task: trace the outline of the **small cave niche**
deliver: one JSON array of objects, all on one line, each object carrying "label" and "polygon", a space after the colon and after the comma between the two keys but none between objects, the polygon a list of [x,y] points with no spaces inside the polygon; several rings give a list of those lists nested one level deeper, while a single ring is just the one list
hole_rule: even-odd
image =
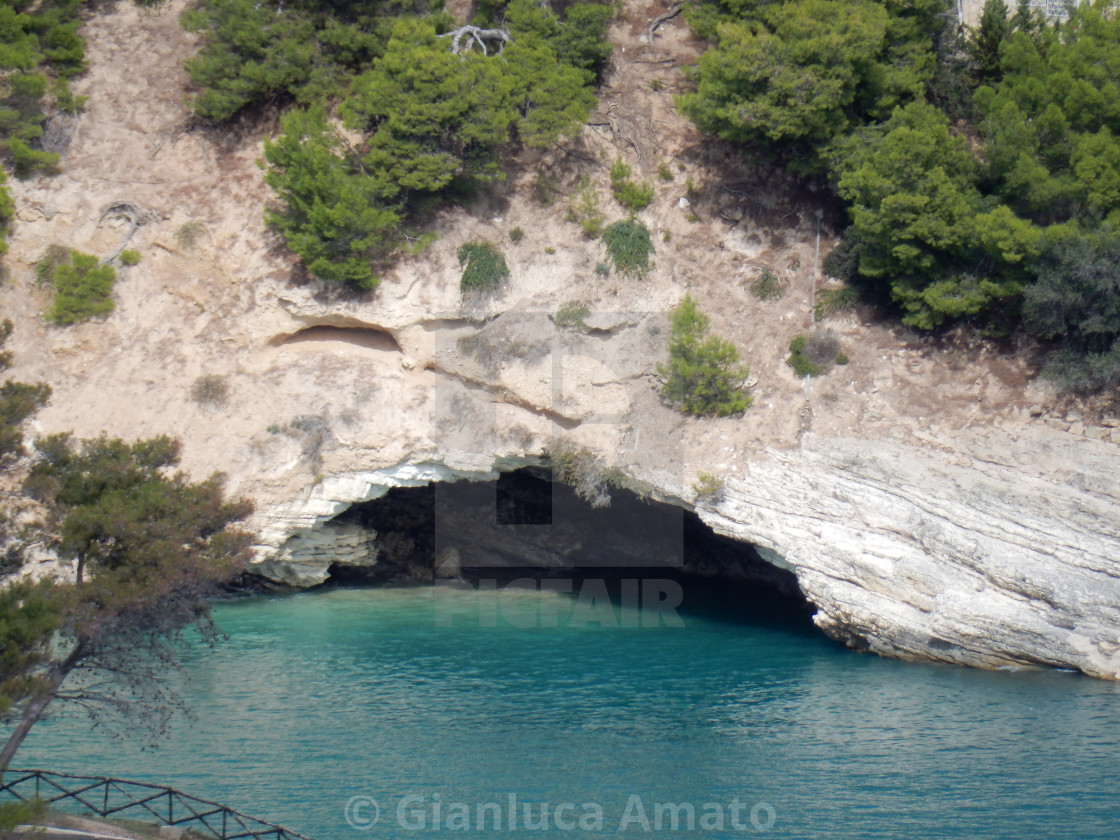
[{"label": "small cave niche", "polygon": [[659,578],[687,582],[690,591],[706,591],[705,601],[724,599],[794,616],[808,626],[812,608],[803,596],[792,573],[765,562],[753,546],[715,533],[693,512],[661,502],[644,500],[625,490],[612,490],[608,506],[592,507],[570,487],[554,480],[550,467],[527,467],[502,474],[493,482],[442,482],[415,488],[394,488],[379,499],[354,505],[333,520],[340,523],[355,523],[376,533],[377,564],[358,568],[335,564],[330,569],[330,582],[343,585],[421,582],[456,578],[477,585],[482,581],[504,584],[517,579],[585,579],[593,577],[614,582],[612,592],[622,580]]},{"label": "small cave niche", "polygon": [[368,326],[344,326],[323,324],[303,328],[294,333],[285,333],[277,336],[269,343],[275,347],[319,343],[342,343],[362,348],[384,352],[401,353],[402,349],[391,332]]}]

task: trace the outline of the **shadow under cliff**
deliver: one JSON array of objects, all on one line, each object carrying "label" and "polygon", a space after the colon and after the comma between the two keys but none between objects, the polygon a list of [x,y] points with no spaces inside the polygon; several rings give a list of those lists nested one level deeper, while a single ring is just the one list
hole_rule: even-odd
[{"label": "shadow under cliff", "polygon": [[811,605],[805,600],[792,573],[765,562],[753,546],[716,534],[694,513],[672,505],[640,498],[627,490],[611,490],[609,505],[594,507],[579,497],[573,488],[554,480],[549,467],[528,467],[501,475],[497,481],[441,483],[415,488],[396,488],[379,499],[355,505],[334,519],[340,525],[357,525],[369,531],[378,550],[375,564],[359,566],[336,564],[330,568],[331,584],[399,584],[454,580],[503,586],[517,580],[572,579],[578,592],[582,581],[601,580],[614,601],[622,597],[623,582],[634,579],[675,581],[689,592],[680,610],[699,609],[733,623],[745,615],[783,617],[811,631]]}]

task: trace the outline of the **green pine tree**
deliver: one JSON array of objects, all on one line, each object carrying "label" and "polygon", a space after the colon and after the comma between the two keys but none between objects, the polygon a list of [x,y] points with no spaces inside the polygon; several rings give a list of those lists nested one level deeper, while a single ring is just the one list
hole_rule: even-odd
[{"label": "green pine tree", "polygon": [[745,410],[753,399],[742,391],[743,383],[749,375],[749,368],[741,364],[738,351],[727,339],[708,335],[709,318],[701,312],[690,295],[686,295],[683,301],[672,313],[668,364],[657,367],[663,381],[662,394],[674,403],[684,413],[702,416],[728,416]]}]

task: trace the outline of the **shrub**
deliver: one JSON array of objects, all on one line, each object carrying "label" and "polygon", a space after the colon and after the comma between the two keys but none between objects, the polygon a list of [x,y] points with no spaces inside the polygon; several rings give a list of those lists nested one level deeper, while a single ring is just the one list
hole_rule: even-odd
[{"label": "shrub", "polygon": [[660,179],[664,182],[671,182],[674,178],[673,172],[666,162],[663,161],[658,164],[658,174]]},{"label": "shrub", "polygon": [[122,264],[126,266],[135,266],[141,261],[141,255],[139,251],[131,249],[125,249],[119,254],[119,258]]},{"label": "shrub", "polygon": [[849,286],[838,288],[824,289],[819,292],[813,311],[815,320],[822,320],[826,318],[839,316],[850,312],[858,302],[859,296],[857,289]]},{"label": "shrub", "polygon": [[[15,835],[15,829],[22,824],[39,825],[47,815],[50,809],[48,801],[40,798],[34,798],[29,800],[7,802],[0,805],[0,831],[5,835]],[[32,833],[43,831],[43,829],[33,829]]]},{"label": "shrub", "polygon": [[[814,377],[819,375],[823,372],[814,365],[802,354],[801,349],[803,346],[804,336],[798,336],[790,345],[790,355],[786,360],[788,365],[792,367],[797,377],[802,378],[809,376]],[[802,341],[798,345],[798,339]]]},{"label": "shrub", "polygon": [[63,245],[51,244],[44,250],[35,266],[36,281],[41,285],[53,283],[54,274],[58,266],[70,260],[71,251]]},{"label": "shrub", "polygon": [[112,288],[115,278],[115,270],[109,266],[99,266],[96,256],[71,251],[68,260],[56,263],[48,280],[55,286],[55,299],[47,318],[58,325],[71,325],[98,315],[107,314],[113,310]]},{"label": "shrub", "polygon": [[808,376],[815,377],[827,372],[829,366],[841,356],[839,340],[831,331],[817,331],[809,336],[799,335],[792,339],[789,346],[790,352],[787,362],[794,370],[799,379]]},{"label": "shrub", "polygon": [[575,448],[562,441],[558,446],[547,451],[557,480],[572,487],[577,495],[594,508],[609,507],[611,500],[611,489],[624,490],[632,493],[642,500],[648,500],[652,490],[651,486],[645,482],[634,478],[617,466],[608,466],[586,448]]},{"label": "shrub", "polygon": [[700,471],[697,475],[697,480],[693,483],[692,488],[697,497],[697,501],[710,502],[716,501],[722,493],[724,485],[723,479],[710,473]]},{"label": "shrub", "polygon": [[636,212],[646,208],[651,203],[654,193],[654,187],[648,182],[643,182],[639,185],[630,179],[632,169],[619,157],[610,170],[611,187],[617,201],[631,211]]},{"label": "shrub", "polygon": [[598,193],[585,175],[581,180],[580,190],[573,198],[569,207],[568,218],[578,223],[585,234],[592,239],[596,238],[601,234],[605,218],[599,210],[599,200]]},{"label": "shrub", "polygon": [[606,276],[610,274],[610,267],[607,263],[601,262],[597,262],[595,268],[595,274],[602,276]]},{"label": "shrub", "polygon": [[602,238],[616,270],[623,273],[645,274],[649,267],[649,255],[654,252],[649,229],[640,221],[632,218],[613,223],[603,231]]},{"label": "shrub", "polygon": [[657,368],[664,381],[661,393],[685,413],[703,416],[728,416],[745,410],[753,399],[743,392],[742,387],[750,369],[739,364],[740,357],[736,348],[727,339],[707,335],[710,320],[701,312],[689,294],[672,313],[668,364]]},{"label": "shrub", "polygon": [[563,305],[557,312],[554,318],[555,325],[562,329],[583,329],[586,316],[591,312],[586,303],[578,301],[572,301]]},{"label": "shrub", "polygon": [[784,292],[782,281],[769,267],[763,267],[758,278],[751,283],[749,290],[754,297],[760,300],[776,300],[781,298]]},{"label": "shrub", "polygon": [[836,334],[829,330],[817,330],[809,335],[802,349],[802,353],[814,365],[825,367],[833,361],[840,351],[840,343]]},{"label": "shrub", "polygon": [[643,181],[640,185],[628,180],[615,190],[615,196],[621,205],[633,212],[642,210],[649,206],[653,198],[654,192],[653,186],[648,182]]},{"label": "shrub", "polygon": [[405,235],[406,243],[405,250],[412,256],[417,256],[440,239],[440,235],[438,231],[428,231],[416,236]]},{"label": "shrub", "polygon": [[542,170],[538,170],[534,187],[534,195],[537,202],[542,206],[551,206],[554,202],[556,198],[556,180],[555,176]]},{"label": "shrub", "polygon": [[301,445],[301,456],[317,467],[321,462],[321,454],[324,446],[332,436],[329,420],[320,415],[301,415],[292,419],[289,424],[289,428],[292,433],[297,433],[302,440]]},{"label": "shrub", "polygon": [[462,293],[477,292],[488,292],[499,288],[508,280],[510,273],[504,257],[490,242],[481,241],[463,244],[458,251],[458,259],[463,271],[460,287]]},{"label": "shrub", "polygon": [[528,367],[535,366],[550,353],[550,345],[547,339],[536,341],[527,341],[491,327],[460,337],[457,341],[457,349],[465,356],[473,357],[488,374],[493,376],[508,365],[519,362]]},{"label": "shrub", "polygon": [[850,360],[849,356],[843,352],[839,352],[835,358],[835,364],[839,366],[843,366],[849,364]]},{"label": "shrub", "polygon": [[205,227],[201,221],[197,220],[189,220],[180,226],[176,231],[175,238],[180,247],[186,250],[194,250],[197,245],[205,233]]},{"label": "shrub", "polygon": [[520,242],[524,239],[524,231],[519,227],[514,227],[509,232],[509,237],[512,242],[516,244]]},{"label": "shrub", "polygon": [[0,387],[0,460],[6,456],[23,454],[23,436],[19,426],[29,417],[48,401],[51,393],[50,387],[44,383],[27,384],[7,379]]},{"label": "shrub", "polygon": [[195,379],[191,386],[190,397],[193,402],[202,406],[211,407],[217,407],[224,406],[228,400],[228,385],[224,377],[216,374],[206,374]]},{"label": "shrub", "polygon": [[21,179],[28,178],[37,173],[52,175],[60,171],[58,165],[60,158],[60,154],[33,148],[15,137],[8,139],[8,150],[12,159],[13,170],[16,176]]}]

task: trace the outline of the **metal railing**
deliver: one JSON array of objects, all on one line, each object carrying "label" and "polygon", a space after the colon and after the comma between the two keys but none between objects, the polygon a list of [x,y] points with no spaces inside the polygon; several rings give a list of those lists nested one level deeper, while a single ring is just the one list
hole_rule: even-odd
[{"label": "metal railing", "polygon": [[106,777],[81,776],[37,770],[9,770],[4,771],[0,794],[19,801],[42,800],[50,806],[72,802],[101,817],[120,817],[152,819],[165,826],[181,826],[195,834],[220,840],[310,840],[303,835],[277,825],[251,817],[220,804],[182,793],[170,787]]}]

